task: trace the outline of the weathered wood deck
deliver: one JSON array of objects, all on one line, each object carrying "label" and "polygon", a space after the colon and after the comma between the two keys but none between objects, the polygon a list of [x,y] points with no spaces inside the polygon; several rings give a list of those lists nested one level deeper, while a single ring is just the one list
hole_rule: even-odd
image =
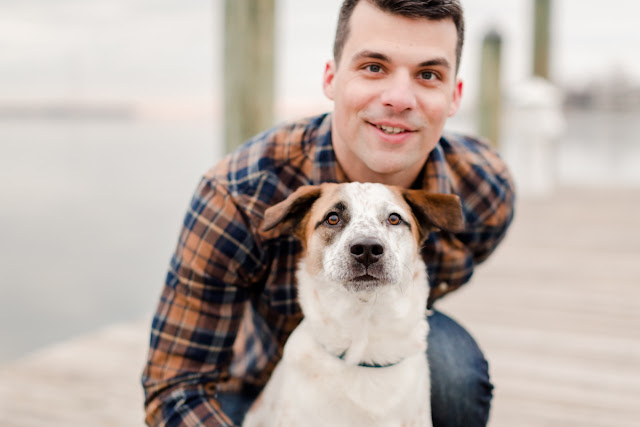
[{"label": "weathered wood deck", "polygon": [[[463,323],[479,342],[488,357],[495,389],[490,427],[560,426],[601,427],[640,426],[640,214],[640,191],[562,191],[549,199],[520,201],[517,218],[505,242],[488,262],[479,268],[472,283],[440,303],[438,307]],[[0,369],[0,425],[8,427],[26,426],[135,426],[143,424],[142,398],[139,377],[146,351],[148,320],[133,324],[115,325],[102,331],[45,349]]]},{"label": "weathered wood deck", "polygon": [[488,262],[478,270],[473,284],[439,306],[464,323],[482,346],[489,360],[495,391],[490,425],[494,427],[511,426],[550,426],[611,427],[640,426],[640,213],[640,192],[565,191],[546,201],[524,201],[520,203],[516,221],[505,242]]}]

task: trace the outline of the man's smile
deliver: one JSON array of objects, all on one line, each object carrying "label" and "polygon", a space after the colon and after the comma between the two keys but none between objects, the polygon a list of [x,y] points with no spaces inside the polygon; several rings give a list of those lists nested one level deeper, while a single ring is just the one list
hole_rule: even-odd
[{"label": "man's smile", "polygon": [[368,122],[367,123],[376,128],[384,134],[389,136],[406,135],[416,132],[417,130],[405,124],[397,123],[386,123],[382,122],[378,123]]},{"label": "man's smile", "polygon": [[377,127],[383,131],[388,134],[398,134],[402,132],[407,132],[407,130],[403,128],[380,125],[376,125],[376,127]]},{"label": "man's smile", "polygon": [[366,121],[371,125],[376,127],[388,135],[396,135],[400,133],[416,132],[415,126],[397,121],[375,120],[377,121]]}]

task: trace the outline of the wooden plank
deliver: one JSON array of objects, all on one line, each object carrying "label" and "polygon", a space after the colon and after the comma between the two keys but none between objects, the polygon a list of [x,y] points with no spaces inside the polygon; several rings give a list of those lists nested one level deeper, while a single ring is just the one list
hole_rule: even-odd
[{"label": "wooden plank", "polygon": [[547,200],[526,200],[519,203],[517,219],[502,247],[487,264],[479,268],[473,281],[456,295],[442,301],[438,307],[461,321],[477,339],[488,358],[495,390],[490,426],[636,426],[640,417],[640,339],[640,230],[636,218],[640,200],[640,192],[564,191]]},{"label": "wooden plank", "polygon": [[143,321],[132,324],[113,325],[94,334],[58,344],[34,353],[17,362],[0,369],[0,425],[4,427],[69,426],[143,426],[143,400],[140,376],[145,361],[150,321]]}]

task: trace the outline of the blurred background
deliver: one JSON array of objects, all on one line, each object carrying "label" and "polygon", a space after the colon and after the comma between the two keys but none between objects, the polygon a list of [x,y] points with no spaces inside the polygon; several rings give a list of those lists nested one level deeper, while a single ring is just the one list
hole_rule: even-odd
[{"label": "blurred background", "polygon": [[[148,319],[155,307],[186,207],[201,174],[224,155],[224,2],[220,0],[100,0],[0,0],[0,288],[0,363],[10,363],[39,348],[112,324]],[[497,34],[502,42],[500,72],[502,115],[498,148],[512,166],[521,191],[521,200],[550,200],[570,189],[586,194],[624,191],[637,201],[640,190],[640,54],[639,3],[633,0],[559,0],[551,2],[549,85],[532,79],[533,1],[527,0],[462,1],[466,11],[467,33],[460,74],[465,83],[462,108],[447,126],[452,131],[476,133],[478,128],[482,43],[488,33]],[[275,122],[331,110],[320,89],[324,64],[330,58],[340,0],[277,0],[275,12]],[[528,123],[528,131],[550,128],[539,148],[522,148],[521,133]],[[630,253],[640,255],[635,244]]]}]

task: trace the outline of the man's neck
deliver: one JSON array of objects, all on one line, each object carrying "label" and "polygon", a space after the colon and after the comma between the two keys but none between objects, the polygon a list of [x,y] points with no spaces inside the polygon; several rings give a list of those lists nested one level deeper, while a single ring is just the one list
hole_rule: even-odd
[{"label": "man's neck", "polygon": [[411,188],[420,174],[422,168],[417,171],[417,173],[412,171],[403,171],[403,173],[387,174],[378,174],[372,171],[366,170],[355,170],[358,168],[345,168],[341,166],[345,176],[349,182],[370,182],[381,183],[387,185],[392,185],[404,188]]},{"label": "man's neck", "polygon": [[398,172],[386,174],[380,173],[373,171],[360,161],[352,161],[353,152],[342,152],[347,148],[334,144],[334,151],[340,172],[348,182],[371,182],[397,186],[404,188],[411,188],[415,185],[416,181],[422,174],[424,167],[424,163],[418,164],[413,168],[409,168]]}]

